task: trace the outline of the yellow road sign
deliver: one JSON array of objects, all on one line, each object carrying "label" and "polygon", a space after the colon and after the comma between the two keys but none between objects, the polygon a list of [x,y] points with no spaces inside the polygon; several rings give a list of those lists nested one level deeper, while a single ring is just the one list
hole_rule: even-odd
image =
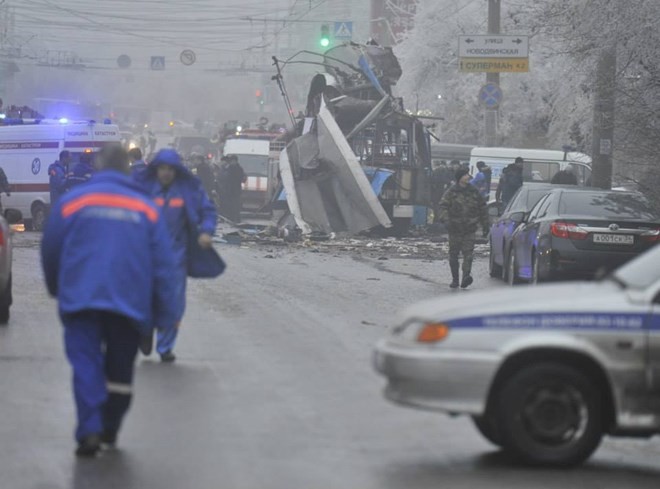
[{"label": "yellow road sign", "polygon": [[517,73],[529,72],[529,58],[484,58],[462,57],[459,60],[459,71],[467,73],[477,73],[481,72],[492,73],[508,72]]}]

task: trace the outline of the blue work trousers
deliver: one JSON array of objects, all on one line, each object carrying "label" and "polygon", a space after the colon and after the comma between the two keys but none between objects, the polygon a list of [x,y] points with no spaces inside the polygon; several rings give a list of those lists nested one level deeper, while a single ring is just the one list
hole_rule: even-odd
[{"label": "blue work trousers", "polygon": [[110,312],[91,310],[62,316],[64,327],[64,338],[66,353],[73,370],[73,389],[77,412],[77,426],[74,438],[79,441],[87,435],[105,433],[116,434],[131,403],[135,359],[137,355],[140,336],[130,319]]},{"label": "blue work trousers", "polygon": [[186,301],[187,270],[185,265],[180,265],[177,270],[176,277],[176,290],[175,294],[177,305],[177,322],[171,326],[155,325],[158,331],[156,349],[159,354],[173,351],[178,333],[180,323],[183,317],[185,309]]}]

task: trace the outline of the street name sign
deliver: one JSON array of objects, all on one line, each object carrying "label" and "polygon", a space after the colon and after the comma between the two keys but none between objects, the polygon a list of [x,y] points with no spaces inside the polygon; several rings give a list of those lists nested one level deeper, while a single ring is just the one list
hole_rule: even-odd
[{"label": "street name sign", "polygon": [[503,72],[518,73],[529,72],[529,62],[528,58],[461,58],[459,61],[459,71],[466,73],[499,73]]},{"label": "street name sign", "polygon": [[480,58],[527,58],[529,54],[529,45],[528,36],[492,35],[461,35],[459,38],[459,58],[469,57]]}]

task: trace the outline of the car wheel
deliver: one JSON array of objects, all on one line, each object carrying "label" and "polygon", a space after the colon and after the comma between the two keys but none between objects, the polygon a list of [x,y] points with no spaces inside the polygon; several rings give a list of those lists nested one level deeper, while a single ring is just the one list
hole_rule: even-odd
[{"label": "car wheel", "polygon": [[507,280],[509,285],[513,286],[519,284],[520,282],[516,271],[517,265],[513,248],[511,248],[509,252],[509,256],[507,262]]},{"label": "car wheel", "polygon": [[33,205],[31,213],[32,215],[32,231],[43,231],[46,219],[46,208],[43,204],[37,203]]},{"label": "car wheel", "polygon": [[485,416],[472,416],[473,422],[480,434],[490,442],[498,447],[502,447],[501,437],[498,429],[497,428],[496,420],[486,414]]},{"label": "car wheel", "polygon": [[495,263],[494,258],[494,253],[492,241],[490,242],[489,261],[489,271],[490,277],[497,278],[502,277],[502,266]]},{"label": "car wheel", "polygon": [[0,296],[0,325],[4,325],[8,324],[10,317],[10,307],[13,301],[12,298],[12,275],[10,274],[6,288],[4,292]]},{"label": "car wheel", "polygon": [[526,463],[538,465],[563,467],[575,465],[584,461],[596,450],[602,438],[602,421],[601,396],[597,386],[591,379],[575,368],[553,363],[543,363],[529,366],[514,374],[503,386],[498,395],[497,410],[499,431],[504,449]]}]

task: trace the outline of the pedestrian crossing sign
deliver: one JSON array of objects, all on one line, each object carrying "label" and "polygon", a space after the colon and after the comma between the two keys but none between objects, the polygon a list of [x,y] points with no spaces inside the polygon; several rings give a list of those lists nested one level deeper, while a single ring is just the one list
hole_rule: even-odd
[{"label": "pedestrian crossing sign", "polygon": [[152,56],[150,65],[151,69],[157,71],[161,71],[165,69],[165,57],[163,56]]},{"label": "pedestrian crossing sign", "polygon": [[348,21],[346,22],[334,22],[334,39],[339,40],[351,40],[353,35],[353,22]]}]

